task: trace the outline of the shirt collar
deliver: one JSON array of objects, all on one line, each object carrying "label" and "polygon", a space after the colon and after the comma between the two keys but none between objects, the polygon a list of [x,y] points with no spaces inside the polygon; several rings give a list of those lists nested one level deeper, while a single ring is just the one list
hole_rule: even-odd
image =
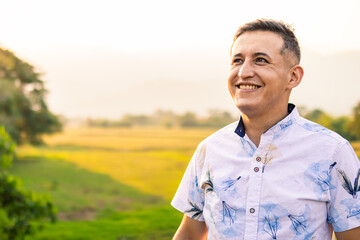
[{"label": "shirt collar", "polygon": [[[289,115],[280,121],[274,126],[271,128],[269,129],[272,129],[278,126],[283,129],[284,128],[288,126],[291,121],[292,118],[299,115],[295,105],[291,103],[289,103],[288,106],[288,111]],[[245,135],[245,127],[242,118],[242,116],[240,116],[240,119],[235,131],[236,134],[243,138]],[[296,109],[295,110],[295,111],[292,110]]]}]

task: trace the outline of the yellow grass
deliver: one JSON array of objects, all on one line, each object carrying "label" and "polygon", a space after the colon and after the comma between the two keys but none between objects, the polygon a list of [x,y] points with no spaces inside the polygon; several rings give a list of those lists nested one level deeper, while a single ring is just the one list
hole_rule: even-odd
[{"label": "yellow grass", "polygon": [[111,129],[101,128],[90,128],[68,129],[64,131],[64,133],[46,137],[45,142],[51,146],[62,145],[68,145],[92,147],[100,148],[113,149],[128,151],[136,150],[173,149],[184,149],[193,148],[206,136],[213,132],[213,130],[203,129],[177,129],[153,128],[115,128]]},{"label": "yellow grass", "polygon": [[355,151],[358,157],[360,157],[360,141],[356,142],[352,142],[351,144]]},{"label": "yellow grass", "polygon": [[211,134],[215,130],[203,129],[172,129],[154,128],[118,129],[105,129],[84,128],[80,129],[71,129],[67,130],[63,133],[45,138],[48,147],[42,147],[22,146],[17,153],[21,156],[41,156],[53,159],[60,159],[74,163],[81,167],[94,172],[104,173],[109,175],[114,179],[138,189],[144,192],[157,195],[169,200],[172,198],[187,165],[197,145],[206,137]]},{"label": "yellow grass", "polygon": [[[107,174],[116,180],[123,183],[136,188],[144,192],[154,194],[170,200],[175,192],[186,167],[195,149],[200,142],[214,131],[209,129],[175,129],[153,128],[115,129],[85,128],[78,129],[67,129],[62,133],[44,138],[49,147],[41,147],[23,146],[18,149],[18,155],[23,156],[42,156],[51,159],[61,159],[75,164],[90,171]],[[360,142],[354,142],[352,144],[358,155],[360,155]]]}]

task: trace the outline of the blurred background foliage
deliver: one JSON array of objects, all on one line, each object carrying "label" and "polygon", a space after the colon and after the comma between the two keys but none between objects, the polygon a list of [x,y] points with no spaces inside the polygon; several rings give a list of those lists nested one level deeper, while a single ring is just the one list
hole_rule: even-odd
[{"label": "blurred background foliage", "polygon": [[335,117],[328,114],[320,109],[308,110],[304,107],[299,108],[300,114],[306,118],[336,132],[349,141],[360,140],[360,102],[353,108],[352,115],[348,116],[343,116]]},{"label": "blurred background foliage", "polygon": [[23,239],[30,234],[43,225],[35,224],[40,220],[47,219],[53,222],[56,220],[56,212],[51,199],[49,195],[40,195],[28,190],[24,190],[20,179],[9,174],[7,170],[12,164],[13,159],[15,155],[15,143],[21,144],[26,143],[37,144],[42,143],[42,135],[46,133],[52,133],[60,131],[62,126],[57,116],[50,112],[45,101],[46,90],[44,86],[44,82],[40,79],[41,74],[35,71],[34,67],[15,56],[12,52],[0,48],[0,239]]},{"label": "blurred background foliage", "polygon": [[35,144],[41,143],[41,134],[50,133],[60,131],[62,126],[57,116],[50,112],[45,101],[46,90],[44,86],[44,82],[40,79],[41,74],[35,71],[33,66],[15,56],[12,52],[0,48],[0,124],[3,125],[14,141],[17,143],[29,142]]},{"label": "blurred background foliage", "polygon": [[[236,121],[239,117],[235,117],[229,112],[217,109],[208,110],[208,115],[202,117],[198,116],[193,112],[188,112],[181,114],[177,114],[169,110],[158,110],[150,115],[135,115],[127,114],[118,120],[98,119],[94,119],[88,118],[85,123],[86,127],[102,127],[106,128],[119,127],[155,126],[170,128],[174,127],[187,128],[221,128],[232,122]],[[353,109],[352,115],[348,116],[341,116],[335,117],[319,109],[308,110],[305,106],[301,106],[298,107],[300,114],[307,119],[315,122],[338,133],[349,141],[360,140],[360,101]]]},{"label": "blurred background foliage", "polygon": [[32,234],[43,225],[34,224],[34,220],[38,223],[39,220],[49,219],[51,222],[55,222],[56,218],[56,212],[49,195],[41,195],[28,191],[23,190],[21,181],[20,179],[9,174],[6,170],[11,166],[15,150],[15,146],[10,137],[5,131],[4,127],[0,127],[0,239],[5,240],[23,239],[28,235]]},{"label": "blurred background foliage", "polygon": [[154,126],[170,128],[175,127],[185,128],[190,127],[213,128],[218,128],[223,127],[228,124],[237,120],[231,113],[218,109],[208,110],[208,116],[204,117],[199,117],[193,112],[187,112],[183,114],[177,114],[169,110],[158,110],[150,115],[135,115],[129,114],[125,115],[119,120],[98,119],[94,119],[88,118],[85,124],[89,127],[126,127],[149,126]]}]

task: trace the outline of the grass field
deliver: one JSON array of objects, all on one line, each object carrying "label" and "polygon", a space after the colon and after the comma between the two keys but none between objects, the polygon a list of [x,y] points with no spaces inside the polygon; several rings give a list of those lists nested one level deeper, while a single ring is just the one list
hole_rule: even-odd
[{"label": "grass field", "polygon": [[45,138],[46,146],[39,147],[27,146],[22,146],[17,149],[18,158],[11,169],[11,173],[22,178],[24,187],[40,193],[46,193],[51,195],[59,212],[59,220],[55,225],[47,224],[44,229],[36,235],[27,239],[163,239],[171,239],[183,216],[170,206],[170,202],[175,192],[190,158],[199,142],[215,130],[205,129],[158,129],[154,128],[128,129],[107,129],[85,128],[83,129],[69,129],[60,134]]},{"label": "grass field", "polygon": [[[209,129],[171,129],[153,128],[109,129],[83,128],[81,129],[67,129],[63,133],[45,138],[46,146],[39,147],[27,146],[22,146],[17,149],[18,158],[11,169],[11,173],[22,178],[24,187],[40,193],[50,194],[59,212],[59,221],[55,224],[46,224],[44,230],[26,239],[49,239],[53,240],[68,239],[112,239],[116,240],[135,239],[171,239],[183,216],[169,205],[187,165],[197,145],[215,130]],[[360,154],[360,142],[352,143],[359,157]]]}]

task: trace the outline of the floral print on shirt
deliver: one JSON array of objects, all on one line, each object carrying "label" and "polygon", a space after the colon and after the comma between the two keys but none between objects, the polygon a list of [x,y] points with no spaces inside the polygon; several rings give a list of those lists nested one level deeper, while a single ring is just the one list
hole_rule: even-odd
[{"label": "floral print on shirt", "polygon": [[256,239],[260,240],[277,239],[312,240],[313,238],[331,240],[331,233],[327,223],[330,223],[335,231],[345,231],[360,226],[360,185],[360,163],[349,143],[338,135],[319,125],[301,118],[295,108],[289,115],[262,135],[259,147],[255,146],[246,135],[241,136],[236,133],[237,123],[233,123],[210,136],[201,143],[192,158],[177,192],[172,202],[173,206],[194,219],[205,222],[208,228],[208,240],[218,239],[225,240]]}]

